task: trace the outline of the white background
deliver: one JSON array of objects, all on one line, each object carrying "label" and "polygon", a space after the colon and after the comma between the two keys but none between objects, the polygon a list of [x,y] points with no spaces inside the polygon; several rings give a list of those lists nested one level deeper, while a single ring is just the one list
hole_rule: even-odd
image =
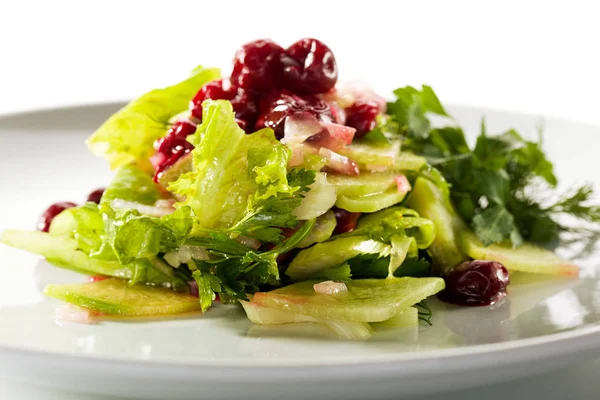
[{"label": "white background", "polygon": [[434,87],[444,102],[530,112],[600,123],[599,103],[596,96],[600,89],[600,25],[597,1],[328,1],[324,0],[234,1],[215,0],[207,1],[33,1],[0,0],[0,112],[47,106],[131,98],[148,89],[177,81],[197,64],[227,67],[237,46],[254,38],[271,37],[286,46],[301,36],[319,37],[334,50],[342,79],[359,78],[368,80],[384,94],[401,85],[427,83]]},{"label": "white background", "polygon": [[[298,0],[290,1],[138,1],[22,1],[0,0],[0,113],[50,106],[129,99],[149,89],[177,81],[199,63],[227,68],[237,46],[254,38],[269,37],[286,46],[304,35],[320,38],[332,48],[337,58],[342,79],[365,79],[386,95],[397,86],[426,83],[434,87],[444,102],[504,109],[557,116],[600,124],[600,103],[597,98],[600,87],[600,13],[595,1],[353,1]],[[581,398],[591,398],[593,377],[583,371],[597,370],[597,364],[509,385],[508,397],[541,395],[551,399],[566,398],[570,392]],[[0,382],[0,397],[10,399],[42,398],[34,389]],[[52,392],[45,395],[55,399],[77,399],[81,397]],[[478,398],[486,392],[475,391],[455,398]],[[498,395],[503,388],[499,386],[487,390]]]}]

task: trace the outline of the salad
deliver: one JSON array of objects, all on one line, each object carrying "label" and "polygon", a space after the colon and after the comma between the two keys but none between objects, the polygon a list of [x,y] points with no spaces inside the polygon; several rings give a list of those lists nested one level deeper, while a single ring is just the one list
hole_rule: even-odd
[{"label": "salad", "polygon": [[285,49],[269,39],[246,43],[235,54],[231,75],[222,78],[218,69],[197,67],[188,78],[172,86],[148,92],[115,113],[86,141],[92,154],[106,158],[115,175],[106,188],[93,191],[83,205],[63,201],[50,206],[41,217],[37,231],[5,230],[0,237],[2,243],[45,257],[52,264],[90,276],[88,283],[48,285],[43,293],[71,304],[58,310],[60,318],[89,322],[101,316],[149,316],[208,311],[214,302],[242,306],[251,322],[258,324],[316,323],[325,325],[342,338],[368,339],[374,326],[414,326],[421,320],[430,323],[431,311],[425,301],[431,295],[462,306],[485,306],[503,300],[512,273],[522,272],[570,277],[578,277],[578,267],[549,250],[564,238],[584,241],[596,236],[600,207],[590,204],[592,189],[586,185],[562,194],[556,192],[557,179],[539,141],[530,141],[513,130],[489,135],[484,122],[473,146],[429,86],[398,88],[390,103],[363,84],[338,82],[338,68],[332,50],[319,40],[305,37]]}]

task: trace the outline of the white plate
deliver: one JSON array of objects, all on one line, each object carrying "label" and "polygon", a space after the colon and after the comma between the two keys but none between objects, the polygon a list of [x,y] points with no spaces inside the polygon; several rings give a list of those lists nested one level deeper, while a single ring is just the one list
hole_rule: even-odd
[{"label": "white plate", "polygon": [[[384,331],[363,343],[336,341],[309,326],[305,331],[252,326],[237,307],[218,306],[205,315],[163,321],[103,322],[96,325],[60,324],[53,319],[56,303],[45,299],[39,292],[49,282],[83,281],[83,277],[51,267],[34,256],[2,246],[0,252],[0,376],[36,384],[83,391],[157,399],[174,398],[282,398],[310,396],[352,398],[408,396],[417,393],[430,393],[494,382],[537,373],[600,355],[600,292],[595,270],[599,263],[598,251],[578,260],[584,268],[581,280],[548,279],[533,282],[529,276],[514,275],[508,299],[490,308],[457,308],[431,300],[434,310],[433,327]],[[111,176],[103,160],[95,159],[86,151],[83,141],[118,105],[111,104],[42,111],[0,118],[0,189],[0,228],[33,228],[38,214],[50,203],[63,200],[82,201],[88,192],[107,183]],[[599,166],[597,151],[600,141],[600,128],[575,123],[546,119],[545,147],[567,186],[575,181],[594,181]],[[514,127],[526,135],[534,135],[541,118],[476,109],[450,108],[469,133],[476,134],[481,116],[486,115],[489,132]]]}]

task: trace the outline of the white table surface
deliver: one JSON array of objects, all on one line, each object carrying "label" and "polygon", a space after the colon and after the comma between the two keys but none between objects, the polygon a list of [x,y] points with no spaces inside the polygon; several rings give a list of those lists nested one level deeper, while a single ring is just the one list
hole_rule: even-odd
[{"label": "white table surface", "polygon": [[[175,82],[199,63],[226,67],[237,45],[254,38],[270,37],[286,45],[303,36],[318,37],[330,45],[337,57],[341,79],[366,79],[385,94],[399,85],[429,83],[445,102],[551,115],[599,124],[600,60],[597,41],[600,35],[596,2],[584,0],[564,2],[528,1],[367,1],[325,2],[321,0],[303,0],[301,6],[290,8],[292,3],[277,1],[227,1],[227,12],[214,12],[209,6],[224,7],[224,3],[206,1],[132,2],[106,0],[101,2],[59,1],[1,1],[0,7],[0,113],[45,107],[131,98],[150,88]],[[561,371],[500,385],[422,398],[426,400],[443,399],[479,400],[485,395],[486,400],[531,398],[558,399],[593,399],[600,393],[600,364],[599,360]],[[99,400],[107,397],[68,393],[0,380],[0,399]]]}]

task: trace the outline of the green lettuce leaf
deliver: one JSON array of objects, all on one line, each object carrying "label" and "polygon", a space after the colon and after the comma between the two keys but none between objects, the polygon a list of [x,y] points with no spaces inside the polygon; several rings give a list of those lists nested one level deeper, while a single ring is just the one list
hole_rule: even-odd
[{"label": "green lettuce leaf", "polygon": [[130,202],[134,202],[146,205],[153,205],[161,196],[158,187],[153,181],[151,176],[139,168],[133,165],[128,165],[119,168],[110,184],[105,190],[100,203],[101,209],[105,210],[110,206],[112,201],[118,199]]},{"label": "green lettuce leaf", "polygon": [[[287,165],[290,154],[289,150],[277,141],[271,129],[265,129],[248,135],[237,125],[231,103],[221,100],[207,100],[203,105],[203,122],[196,133],[188,139],[197,147],[192,151],[193,169],[169,185],[169,190],[185,198],[177,207],[189,206],[193,210],[199,228],[220,229],[231,229],[240,233],[250,227],[250,220],[254,230],[254,236],[262,240],[271,241],[273,237],[273,231],[266,231],[263,236],[259,230],[268,226],[291,227],[297,222],[288,211],[298,206],[302,196],[295,196],[303,187],[292,186],[288,180]],[[270,220],[264,219],[266,211]],[[305,177],[304,181],[311,179]]]},{"label": "green lettuce leaf", "polygon": [[131,102],[107,120],[87,141],[88,147],[93,154],[107,159],[113,169],[133,162],[148,163],[148,159],[154,152],[153,145],[154,141],[165,135],[172,117],[188,108],[189,102],[195,94],[205,83],[219,78],[220,74],[218,69],[205,69],[198,66],[189,78],[175,85],[161,89],[152,90]]}]

